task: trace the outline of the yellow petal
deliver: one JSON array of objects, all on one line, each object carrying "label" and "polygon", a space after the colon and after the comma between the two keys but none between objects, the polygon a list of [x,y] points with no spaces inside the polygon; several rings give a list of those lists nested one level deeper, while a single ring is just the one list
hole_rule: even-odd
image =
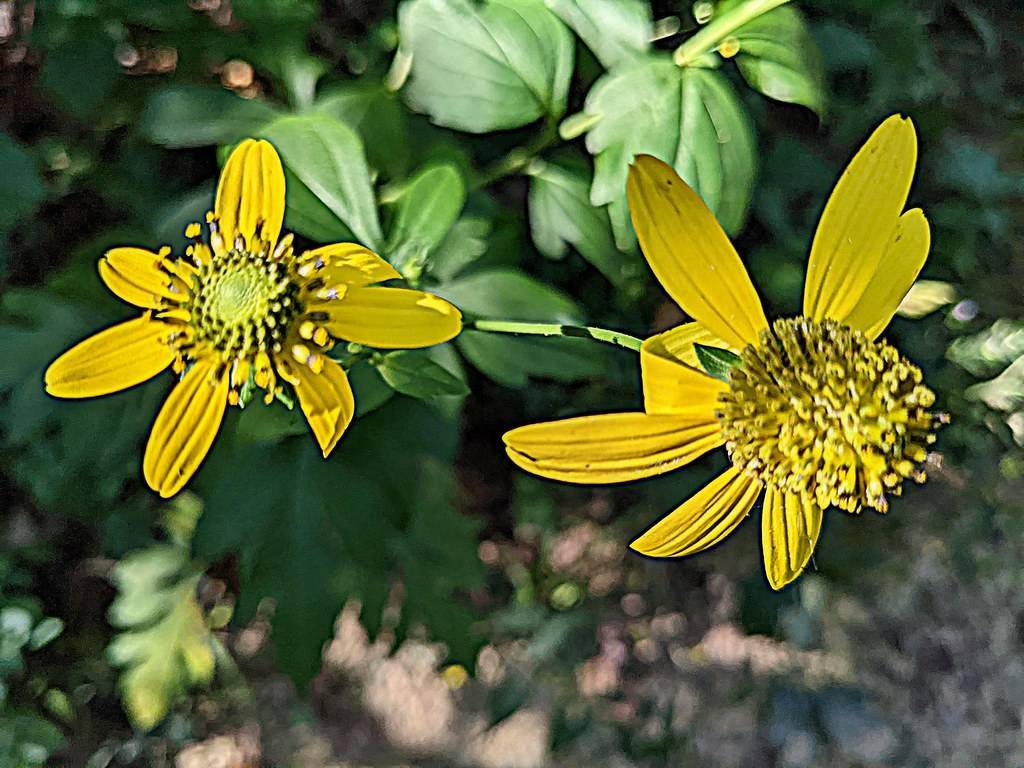
[{"label": "yellow petal", "polygon": [[927,258],[930,245],[930,234],[928,221],[920,209],[912,209],[901,216],[873,276],[857,304],[842,321],[851,327],[862,330],[867,336],[873,339],[878,337],[888,325],[902,301],[913,285]]},{"label": "yellow petal", "polygon": [[713,417],[720,395],[730,389],[726,383],[707,374],[701,369],[694,347],[694,342],[724,348],[728,346],[697,323],[689,323],[649,338],[642,343],[640,357],[645,409],[649,413],[704,413]]},{"label": "yellow petal", "polygon": [[825,207],[812,244],[804,295],[804,314],[816,321],[829,318],[841,321],[854,309],[876,272],[907,199],[916,161],[916,135],[911,121],[894,114],[881,124],[854,157],[840,178]]},{"label": "yellow petal", "polygon": [[109,289],[120,298],[138,307],[156,309],[165,307],[168,302],[178,303],[187,298],[187,288],[181,279],[173,277],[162,269],[163,259],[162,255],[140,248],[122,247],[109,250],[98,263],[98,269],[101,277]]},{"label": "yellow petal", "polygon": [[617,483],[663,474],[686,464],[723,443],[718,423],[711,414],[699,416],[678,414],[652,415],[634,412],[586,416],[525,426],[510,431],[503,436],[509,458],[520,468],[546,478],[578,483]]},{"label": "yellow petal", "polygon": [[760,481],[740,473],[735,467],[731,467],[634,541],[629,546],[642,554],[654,557],[674,557],[692,554],[712,546],[728,536],[749,512],[756,500],[762,487]]},{"label": "yellow petal", "polygon": [[310,312],[323,311],[329,315],[325,326],[330,334],[336,338],[380,348],[421,348],[448,341],[461,331],[461,312],[451,304],[437,296],[416,290],[382,287],[354,287],[345,292],[342,298],[334,301],[312,304],[307,307]]},{"label": "yellow petal", "polygon": [[657,279],[680,307],[715,335],[737,348],[756,342],[767,323],[759,298],[739,257],[725,233],[703,201],[667,164],[648,155],[638,155],[630,168],[627,186],[627,196],[632,219],[641,247]]},{"label": "yellow petal", "polygon": [[394,267],[374,252],[360,245],[352,243],[338,243],[320,247],[304,253],[300,258],[300,273],[305,275],[308,270],[308,277],[322,279],[327,286],[342,284],[362,286],[402,277]]},{"label": "yellow petal", "polygon": [[93,397],[123,390],[150,379],[168,367],[176,355],[165,342],[174,326],[145,316],[116,325],[90,337],[68,350],[51,364],[45,374],[46,391],[53,396],[67,398]]},{"label": "yellow petal", "polygon": [[227,403],[229,380],[227,367],[215,359],[204,359],[196,362],[171,392],[163,406],[152,428],[144,456],[143,469],[147,484],[165,498],[169,498],[179,491],[193,475],[205,457],[217,434]]},{"label": "yellow petal", "polygon": [[278,365],[286,368],[281,377],[293,382],[300,406],[312,429],[325,458],[329,455],[352,420],[355,409],[354,397],[346,373],[338,363],[322,355],[322,367],[319,373],[314,373],[308,366],[294,363],[284,358],[279,360]]},{"label": "yellow petal", "polygon": [[810,559],[820,532],[823,512],[812,497],[779,491],[771,486],[767,486],[762,519],[762,546],[765,569],[771,588],[778,590],[795,579],[803,571]]},{"label": "yellow petal", "polygon": [[267,141],[247,139],[234,149],[222,171],[218,187],[214,213],[219,223],[220,233],[227,248],[232,248],[237,235],[241,235],[250,247],[255,247],[257,237],[272,245],[276,242],[282,227],[285,204],[285,181],[281,161],[274,147]]}]

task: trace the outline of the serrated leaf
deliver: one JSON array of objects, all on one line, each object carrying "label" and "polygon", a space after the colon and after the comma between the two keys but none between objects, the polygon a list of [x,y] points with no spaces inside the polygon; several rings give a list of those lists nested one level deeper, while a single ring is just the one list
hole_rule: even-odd
[{"label": "serrated leaf", "polygon": [[703,368],[710,376],[728,382],[730,370],[740,363],[742,358],[728,350],[695,343],[694,347],[698,360]]},{"label": "serrated leaf", "polygon": [[212,679],[215,664],[212,639],[196,597],[199,576],[188,574],[189,564],[187,552],[178,546],[159,545],[131,554],[116,565],[110,578],[119,592],[108,611],[111,624],[122,630],[108,646],[107,655],[112,664],[124,668],[119,683],[126,711],[137,727],[148,731],[163,719],[171,707],[190,686],[205,683]]},{"label": "serrated leaf", "polygon": [[408,0],[399,7],[399,29],[402,51],[411,58],[411,75],[402,93],[412,109],[428,114],[436,124],[478,134],[523,126],[546,115],[555,120],[564,113],[574,53],[571,35],[559,19],[539,0],[488,0],[481,5],[464,0]]},{"label": "serrated leaf", "polygon": [[267,103],[256,99],[244,99],[225,89],[193,85],[170,86],[151,95],[141,118],[138,129],[153,143],[175,148],[233,144],[247,137],[258,134],[263,127],[279,116],[279,112]]},{"label": "serrated leaf", "polygon": [[605,68],[610,68],[629,58],[648,52],[653,32],[653,25],[649,3],[645,0],[546,0],[546,4],[569,26],[574,30]]},{"label": "serrated leaf", "polygon": [[397,392],[421,399],[442,396],[456,396],[469,394],[469,389],[464,382],[430,358],[429,354],[420,350],[409,350],[388,354],[377,364],[377,368],[384,380]]},{"label": "serrated leaf", "polygon": [[314,113],[281,118],[264,127],[260,134],[276,147],[286,168],[300,181],[367,247],[376,248],[382,238],[372,186],[361,140],[346,124],[326,115]]},{"label": "serrated leaf", "polygon": [[451,164],[429,165],[417,172],[402,190],[395,203],[396,209],[385,250],[391,262],[400,271],[412,270],[418,274],[426,265],[433,250],[442,243],[461,212],[466,196],[465,184],[459,171]]},{"label": "serrated leaf", "polygon": [[602,206],[622,199],[629,166],[636,154],[648,153],[670,163],[701,196],[728,233],[735,233],[743,224],[751,196],[757,162],[755,140],[750,120],[731,85],[720,72],[698,68],[677,68],[668,57],[645,56],[600,77],[585,99],[585,113],[600,118],[587,134],[586,147],[595,159],[594,181],[591,190],[591,203]]},{"label": "serrated leaf", "polygon": [[732,36],[739,45],[736,62],[743,76],[752,88],[773,99],[806,106],[822,117],[825,111],[825,78],[821,54],[799,10],[792,6],[782,6],[756,18],[736,30]]},{"label": "serrated leaf", "polygon": [[642,264],[636,254],[620,251],[614,242],[607,208],[593,206],[589,200],[590,174],[586,169],[566,167],[552,163],[546,163],[531,173],[528,207],[531,235],[539,251],[550,258],[562,258],[570,245],[603,274],[614,285],[619,286],[642,273]]}]

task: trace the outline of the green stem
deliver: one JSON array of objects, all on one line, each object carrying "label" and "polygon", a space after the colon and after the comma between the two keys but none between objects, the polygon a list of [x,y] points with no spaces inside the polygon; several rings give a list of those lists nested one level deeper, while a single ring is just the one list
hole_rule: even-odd
[{"label": "green stem", "polygon": [[500,159],[483,170],[471,185],[472,190],[483,188],[500,179],[523,171],[534,157],[559,141],[557,122],[549,118],[545,123],[542,131],[527,145],[513,149]]},{"label": "green stem", "polygon": [[611,344],[638,352],[642,344],[642,339],[623,333],[595,327],[548,323],[530,323],[506,321],[476,320],[468,322],[464,325],[465,329],[485,332],[518,335],[558,336],[576,338],[587,338]]},{"label": "green stem", "polygon": [[784,4],[790,0],[749,0],[716,17],[675,50],[673,57],[676,65],[682,67],[689,65],[707,53],[716,49],[722,41],[739,28],[756,18]]}]

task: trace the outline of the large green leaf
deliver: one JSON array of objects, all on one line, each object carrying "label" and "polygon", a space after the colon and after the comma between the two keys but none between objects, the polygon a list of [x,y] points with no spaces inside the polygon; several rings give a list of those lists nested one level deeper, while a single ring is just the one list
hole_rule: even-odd
[{"label": "large green leaf", "polygon": [[429,114],[435,123],[460,130],[477,133],[520,127],[542,117],[558,118],[563,114],[573,65],[573,40],[561,21],[538,0],[491,0],[479,5],[466,0],[408,0],[399,7],[399,26],[402,54],[411,57],[411,76],[403,92],[411,108]]},{"label": "large green leaf", "polygon": [[651,56],[635,60],[601,77],[586,97],[585,112],[597,121],[587,134],[586,147],[595,157],[595,172],[590,199],[596,206],[611,203],[623,197],[628,167],[636,154],[647,153],[669,162],[705,201],[728,232],[735,233],[742,226],[750,200],[757,163],[755,140],[750,120],[731,85],[720,72],[699,68],[678,68],[667,58]]},{"label": "large green leaf", "polygon": [[777,100],[804,105],[821,116],[825,110],[825,78],[821,54],[798,9],[792,6],[783,6],[756,18],[738,29],[733,36],[739,45],[736,61],[743,76],[751,86],[765,95]]},{"label": "large green leaf", "polygon": [[[577,338],[516,336],[468,330],[459,335],[456,343],[460,350],[474,366],[500,384],[516,388],[525,386],[531,376],[569,382],[601,375],[607,360],[607,350],[591,340]],[[548,286],[517,270],[511,269],[492,269],[473,273],[434,289],[472,316],[529,322],[579,323],[582,318],[582,309],[562,292]]]},{"label": "large green leaf", "polygon": [[225,89],[192,85],[168,87],[158,91],[149,99],[140,121],[139,130],[152,142],[170,147],[192,147],[233,144],[249,136],[257,135],[264,126],[279,115],[278,111],[265,102],[255,99],[244,99]]},{"label": "large green leaf", "polygon": [[[380,619],[380,610],[395,575],[404,571],[403,547],[418,547],[415,541],[422,534],[412,529],[422,495],[426,498],[431,483],[446,481],[446,472],[421,473],[424,460],[432,458],[448,466],[454,458],[458,422],[417,401],[397,396],[384,407],[356,419],[329,459],[324,460],[309,434],[274,444],[228,440],[211,456],[199,477],[208,504],[196,530],[195,553],[210,561],[232,551],[240,554],[242,584],[237,612],[244,621],[265,597],[274,600],[273,639],[278,664],[302,684],[319,669],[321,650],[346,599],[356,596],[364,606],[363,622],[372,628]],[[457,590],[476,585],[465,581],[471,563],[478,563],[475,537],[471,532],[464,538],[446,540],[447,556],[460,562],[458,570],[439,560],[422,564],[430,593],[413,613],[436,639],[455,644],[470,633],[471,614],[452,607]],[[438,525],[455,512],[448,506],[430,506],[427,512]],[[462,615],[461,623],[450,623],[452,612]],[[433,613],[444,619],[432,622]]]},{"label": "large green leaf", "polygon": [[620,286],[641,274],[641,263],[634,253],[621,252],[614,242],[607,208],[593,206],[590,201],[589,192],[591,181],[588,169],[547,163],[543,163],[531,171],[530,187],[528,200],[530,228],[534,243],[540,252],[550,258],[562,258],[571,246],[615,285]]},{"label": "large green leaf", "polygon": [[507,268],[497,268],[475,272],[447,283],[435,289],[437,293],[448,299],[465,312],[478,317],[525,321],[572,323],[580,321],[582,314],[580,307],[566,294],[535,279],[519,270]]},{"label": "large green leaf", "polygon": [[396,210],[385,249],[389,259],[403,274],[418,275],[426,265],[432,251],[442,243],[461,212],[466,196],[465,185],[459,171],[452,164],[438,164],[426,167],[417,172],[402,190],[395,203]]},{"label": "large green leaf", "polygon": [[653,28],[650,6],[647,0],[546,0],[546,4],[567,24],[574,30],[595,55],[604,67],[610,68],[635,55],[649,51]]},{"label": "large green leaf", "polygon": [[327,115],[313,114],[283,117],[264,127],[259,133],[277,148],[287,169],[353,233],[360,242],[372,248],[377,248],[382,237],[373,191],[361,140],[349,126]]}]

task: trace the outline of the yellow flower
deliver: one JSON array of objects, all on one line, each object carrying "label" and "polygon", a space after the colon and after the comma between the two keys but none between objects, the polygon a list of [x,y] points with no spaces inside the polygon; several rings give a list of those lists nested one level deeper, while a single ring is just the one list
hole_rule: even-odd
[{"label": "yellow flower", "polygon": [[245,140],[232,152],[221,174],[213,212],[208,214],[209,244],[198,240],[202,227],[192,223],[185,232],[194,241],[186,250],[187,258],[172,258],[168,247],[155,252],[133,247],[114,248],[99,261],[99,274],[113,294],[145,311],[140,316],[107,329],[72,347],[51,364],[45,375],[46,392],[64,398],[92,397],[119,391],[148,380],[168,367],[181,376],[156,418],[146,447],[143,469],[147,483],[165,499],[181,489],[198,468],[213,442],[228,404],[239,404],[240,390],[248,383],[264,390],[267,404],[281,388],[280,380],[291,384],[325,458],[330,453],[354,416],[354,397],[343,368],[325,354],[338,339],[381,348],[423,347],[450,340],[461,330],[461,315],[454,306],[427,292],[371,285],[401,277],[391,265],[361,245],[339,242],[295,255],[292,234],[281,235],[285,202],[285,181],[279,156],[267,141]]},{"label": "yellow flower", "polygon": [[[899,495],[904,478],[924,481],[923,465],[934,428],[944,418],[930,413],[935,395],[922,384],[921,372],[880,337],[925,262],[929,247],[929,224],[919,208],[903,212],[916,162],[916,137],[911,120],[892,115],[873,134],[842,175],[825,208],[810,251],[802,316],[769,322],[737,252],[700,198],[668,165],[650,156],[637,156],[628,178],[628,201],[638,238],[651,268],[668,293],[695,321],[646,339],[640,352],[645,411],[580,417],[522,427],[504,435],[508,455],[521,468],[544,477],[579,483],[612,483],[659,475],[686,464],[724,444],[733,465],[632,543],[634,550],[656,558],[689,555],[718,543],[737,527],[764,492],[762,543],[766,574],[775,590],[797,578],[812,556],[825,508],[888,510],[887,495]],[[728,350],[740,357],[724,382],[703,371],[695,344]]]}]

